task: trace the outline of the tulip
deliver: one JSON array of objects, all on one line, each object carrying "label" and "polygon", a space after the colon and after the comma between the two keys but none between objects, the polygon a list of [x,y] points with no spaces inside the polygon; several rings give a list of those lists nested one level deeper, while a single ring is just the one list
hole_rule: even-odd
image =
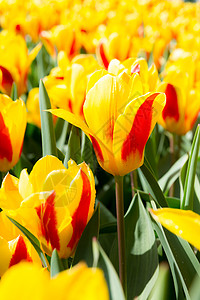
[{"label": "tulip", "polygon": [[27,88],[27,79],[30,66],[32,62],[35,58],[41,47],[41,44],[39,44],[29,53],[24,39],[22,36],[14,34],[14,33],[3,30],[0,34],[0,90],[4,93],[10,95],[12,86],[15,81],[17,88],[18,96],[26,92]]},{"label": "tulip", "polygon": [[[0,264],[0,277],[5,273],[7,269],[18,263],[22,261],[33,262],[33,260],[30,253],[30,249],[27,248],[31,246],[29,242],[30,241],[25,241],[25,240],[20,234],[17,238],[9,241],[6,240],[0,236],[0,253],[1,257]],[[35,253],[36,258],[37,257],[37,253]]]},{"label": "tulip", "polygon": [[22,235],[21,231],[9,220],[3,211],[0,214],[0,254],[1,258],[0,263],[0,278],[4,274],[7,269],[23,260],[37,263],[41,265],[40,259],[36,251],[32,245],[26,237]]},{"label": "tulip", "polygon": [[199,237],[200,231],[200,216],[192,211],[188,210],[175,209],[169,208],[161,208],[163,209],[154,210],[150,210],[151,213],[154,219],[159,222],[166,228],[173,233],[186,240],[194,246],[199,250],[200,250],[200,241]]},{"label": "tulip", "polygon": [[85,98],[87,85],[89,77],[92,73],[101,68],[98,64],[93,55],[78,55],[69,62],[65,53],[61,51],[58,56],[58,66],[51,71],[50,75],[44,78],[44,83],[50,98],[52,104],[57,107],[63,108],[80,116],[83,117],[83,105]]},{"label": "tulip", "polygon": [[90,77],[88,84],[86,98],[83,107],[84,120],[74,114],[62,109],[50,110],[53,114],[64,119],[83,130],[87,134],[91,140],[99,163],[103,169],[112,174],[122,176],[141,166],[143,162],[144,152],[145,145],[158,119],[165,104],[165,95],[162,93],[149,93],[143,94],[143,90],[142,81],[136,70],[130,75],[124,70],[117,75],[111,74],[104,70],[100,70],[93,73]]},{"label": "tulip", "polygon": [[195,60],[191,54],[180,49],[176,49],[171,55],[164,71],[164,76],[163,81],[158,88],[158,91],[166,93],[166,105],[162,113],[159,123],[167,130],[173,133],[180,135],[185,135],[188,131],[192,129],[197,119],[198,115],[200,111],[200,101],[199,80],[198,83],[195,79],[196,72],[195,67]]},{"label": "tulip", "polygon": [[0,284],[0,295],[1,299],[14,299],[14,298],[23,300],[28,299],[34,300],[57,299],[57,300],[66,299],[71,300],[79,298],[81,300],[90,300],[94,299],[101,300],[109,300],[109,294],[108,289],[102,270],[95,268],[88,268],[85,263],[81,263],[70,269],[57,274],[57,276],[51,279],[48,272],[34,264],[29,264],[24,262],[10,268],[1,279]]},{"label": "tulip", "polygon": [[68,163],[68,170],[56,157],[50,156],[46,156],[38,161],[28,176],[26,169],[22,170],[19,179],[9,174],[5,177],[0,190],[0,205],[6,214],[13,218],[25,227],[38,238],[44,251],[50,256],[54,248],[56,248],[61,258],[66,258],[73,254],[83,231],[87,223],[93,214],[95,197],[95,185],[93,175],[88,166],[84,163],[77,165],[71,159]]},{"label": "tulip", "polygon": [[47,31],[41,31],[40,36],[44,44],[44,45],[51,56],[55,58],[57,54],[57,52],[64,51],[69,58],[71,58],[77,54],[78,54],[78,50],[80,49],[80,44],[78,41],[77,34],[75,30],[74,31],[74,26],[70,25],[56,25],[58,26],[54,26],[51,30]]},{"label": "tulip", "polygon": [[0,171],[6,172],[12,168],[18,161],[21,155],[25,130],[26,128],[26,110],[24,102],[20,99],[13,102],[11,98],[6,95],[0,94],[0,153]]}]

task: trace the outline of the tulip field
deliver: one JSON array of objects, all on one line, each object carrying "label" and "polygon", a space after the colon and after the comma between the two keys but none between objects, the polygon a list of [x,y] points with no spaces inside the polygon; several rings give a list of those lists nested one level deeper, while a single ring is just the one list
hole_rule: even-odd
[{"label": "tulip field", "polygon": [[0,0],[0,299],[39,300],[53,299],[60,300],[200,300],[200,43],[200,2],[189,2],[181,0],[23,0]]}]

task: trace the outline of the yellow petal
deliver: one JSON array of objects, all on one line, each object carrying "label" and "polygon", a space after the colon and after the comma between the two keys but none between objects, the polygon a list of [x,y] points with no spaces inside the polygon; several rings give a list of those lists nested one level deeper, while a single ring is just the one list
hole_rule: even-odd
[{"label": "yellow petal", "polygon": [[50,297],[50,294],[48,294],[48,289],[49,277],[48,272],[44,272],[40,266],[29,263],[22,262],[14,266],[7,271],[2,278],[0,284],[0,299],[6,299],[35,300],[35,299],[39,300],[43,300]]},{"label": "yellow petal", "polygon": [[57,158],[53,156],[49,155],[46,156],[37,161],[32,170],[30,174],[29,179],[33,187],[33,191],[35,192],[39,192],[42,191],[42,188],[45,180],[47,176],[51,171],[56,170],[65,169],[65,168],[61,161]]},{"label": "yellow petal", "polygon": [[0,265],[0,277],[2,277],[2,276],[7,270],[9,266],[10,260],[12,256],[11,252],[10,251],[8,243],[5,239],[0,236],[0,258],[1,256]]},{"label": "yellow petal", "polygon": [[193,245],[199,250],[200,250],[200,241],[199,237],[200,233],[200,216],[192,211],[176,209],[164,208],[163,209],[153,210],[151,210],[152,216],[165,227],[170,231],[186,240]]},{"label": "yellow petal", "polygon": [[88,268],[85,263],[80,263],[71,269],[60,273],[54,278],[52,279],[51,284],[54,296],[60,299],[62,299],[67,292],[67,300],[77,299],[77,295],[81,295],[81,300],[91,300],[95,299],[100,300],[109,300],[109,295],[108,290],[105,279],[103,273],[100,269]]}]

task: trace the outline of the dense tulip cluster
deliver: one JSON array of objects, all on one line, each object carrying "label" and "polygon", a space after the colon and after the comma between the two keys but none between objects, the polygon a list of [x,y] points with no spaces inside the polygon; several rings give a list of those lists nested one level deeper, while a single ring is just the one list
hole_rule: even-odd
[{"label": "dense tulip cluster", "polygon": [[[200,231],[200,170],[199,165],[200,127],[196,126],[200,111],[200,2],[191,3],[180,0],[122,0],[23,0],[0,0],[0,299],[88,299],[116,300],[149,299],[193,299],[197,285],[192,283],[196,273],[199,281],[200,262],[199,257],[200,245],[198,235]],[[163,280],[161,261],[168,260],[174,284],[172,294],[167,294],[171,281]],[[116,200],[114,205],[112,193],[115,182]],[[160,223],[176,235],[172,235],[161,227]],[[193,251],[186,241],[198,248]],[[183,254],[180,259],[176,253]]]}]

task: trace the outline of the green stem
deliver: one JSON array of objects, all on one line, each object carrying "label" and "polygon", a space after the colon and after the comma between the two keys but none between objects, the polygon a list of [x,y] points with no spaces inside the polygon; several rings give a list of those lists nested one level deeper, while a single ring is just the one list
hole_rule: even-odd
[{"label": "green stem", "polygon": [[[175,134],[172,134],[170,137],[170,145],[171,161],[171,167],[175,162],[175,145],[176,143],[175,138]],[[174,183],[173,183],[170,188],[169,191],[169,197],[173,197],[174,195]]]},{"label": "green stem", "polygon": [[135,170],[130,173],[131,185],[132,194],[132,198],[134,197],[135,193],[134,189],[137,189],[138,187],[137,175],[137,171]]},{"label": "green stem", "polygon": [[119,275],[122,286],[124,290],[125,296],[127,293],[127,280],[126,267],[125,246],[125,234],[124,215],[124,211],[123,190],[123,177],[119,176],[115,176],[116,197],[116,203],[117,223],[118,243],[119,263]]}]

